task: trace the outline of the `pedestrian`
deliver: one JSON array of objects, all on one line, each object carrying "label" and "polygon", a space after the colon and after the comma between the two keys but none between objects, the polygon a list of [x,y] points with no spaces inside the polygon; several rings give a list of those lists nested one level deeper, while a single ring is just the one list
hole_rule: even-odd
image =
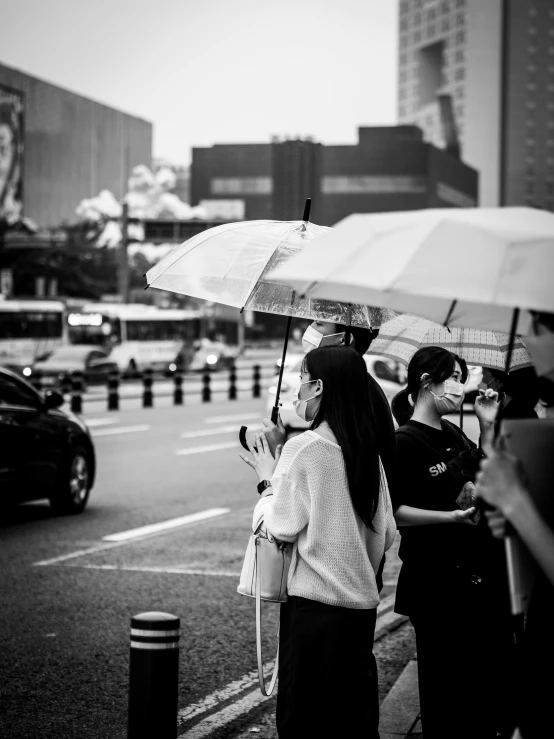
[{"label": "pedestrian", "polygon": [[[403,417],[412,416],[397,431],[398,475],[396,492],[392,496],[395,518],[401,534],[400,556],[402,564],[397,587],[395,611],[408,616],[415,630],[418,662],[419,690],[423,732],[426,739],[492,738],[513,728],[510,706],[509,677],[512,642],[506,572],[502,544],[494,540],[474,504],[474,481],[483,453],[458,427],[444,419],[445,415],[458,412],[464,397],[464,386],[468,376],[466,362],[442,347],[424,347],[415,353],[409,364],[407,387],[397,397],[395,406]],[[482,448],[491,444],[498,407],[496,392],[482,389],[475,403],[475,413],[479,422]]]},{"label": "pedestrian", "polygon": [[[477,477],[477,494],[495,508],[485,513],[492,533],[501,540],[505,536],[507,520],[512,525],[537,563],[538,569],[529,598],[522,644],[522,672],[517,700],[520,735],[525,739],[543,738],[552,734],[551,698],[554,693],[554,681],[552,677],[552,665],[554,661],[554,532],[554,513],[551,507],[550,516],[541,514],[535,504],[516,458],[500,448],[481,463],[481,470]],[[554,314],[537,314],[534,323],[534,335],[526,338],[526,344],[539,376],[538,389],[541,406],[541,417],[548,420],[554,419]],[[554,466],[554,448],[550,457]]]},{"label": "pedestrian", "polygon": [[295,408],[299,417],[310,422],[310,429],[290,439],[273,457],[263,431],[250,446],[252,459],[240,456],[256,471],[263,494],[254,511],[254,528],[262,517],[268,529],[277,539],[294,543],[288,581],[288,601],[281,605],[279,648],[279,684],[277,702],[277,728],[280,739],[351,736],[378,739],[379,714],[376,665],[373,653],[373,640],[379,596],[376,578],[379,565],[396,533],[386,476],[378,454],[376,421],[371,413],[365,361],[350,347],[328,346],[307,353],[303,362]]}]

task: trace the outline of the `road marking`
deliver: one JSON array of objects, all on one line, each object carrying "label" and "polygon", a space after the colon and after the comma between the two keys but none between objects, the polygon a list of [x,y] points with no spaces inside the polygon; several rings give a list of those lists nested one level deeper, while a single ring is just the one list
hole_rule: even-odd
[{"label": "road marking", "polygon": [[[167,532],[167,528],[160,531],[156,531],[141,535],[133,539],[126,539],[122,541],[104,543],[100,543],[94,546],[79,550],[63,555],[33,563],[33,566],[48,566],[53,565],[83,556],[93,554],[128,545],[130,543],[142,540],[161,535]],[[201,521],[190,522],[192,523],[201,522]]]},{"label": "road marking", "polygon": [[102,426],[111,425],[118,423],[118,419],[113,417],[109,418],[85,418],[85,422],[89,428],[93,428],[98,426]]},{"label": "road marking", "polygon": [[[203,429],[195,431],[185,432],[181,433],[181,438],[185,439],[230,433],[234,432],[238,434],[239,428],[235,423],[234,425],[223,426],[213,429]],[[262,428],[262,424],[257,424],[249,427],[250,430],[258,430]]]},{"label": "road marking", "polygon": [[238,421],[251,419],[255,418],[260,419],[260,413],[246,413],[242,414],[230,415],[211,417],[203,420],[206,423],[220,423],[228,421]]},{"label": "road marking", "polygon": [[238,448],[239,444],[236,440],[231,442],[226,442],[218,444],[209,445],[193,447],[185,449],[177,450],[175,452],[176,455],[182,456],[213,451],[224,450],[222,449]]},{"label": "road marking", "polygon": [[150,425],[139,425],[122,427],[100,430],[92,430],[92,435],[96,437],[98,436],[102,436],[131,433],[147,431],[150,429]]},{"label": "road marking", "polygon": [[94,564],[71,564],[66,566],[77,567],[87,569],[93,569],[111,571],[122,571],[141,572],[161,574],[195,575],[203,575],[211,577],[233,577],[238,579],[240,576],[240,571],[216,570],[204,570],[193,568],[189,568],[182,566],[169,567],[159,566],[126,566],[128,565]]},{"label": "road marking", "polygon": [[239,700],[235,702],[218,712],[207,717],[190,729],[178,735],[187,739],[203,739],[208,736],[217,729],[230,723],[243,714],[249,712],[261,703],[266,701],[270,698],[263,695],[259,689],[255,689]]},{"label": "road marking", "polygon": [[230,512],[230,508],[214,508],[192,514],[148,525],[102,537],[103,541],[116,542],[124,541],[139,538],[145,535],[176,528],[226,514]]}]

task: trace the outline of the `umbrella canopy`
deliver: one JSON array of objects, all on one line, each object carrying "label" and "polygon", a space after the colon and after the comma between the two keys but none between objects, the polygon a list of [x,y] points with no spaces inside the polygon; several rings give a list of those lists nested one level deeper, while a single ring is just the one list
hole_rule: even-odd
[{"label": "umbrella canopy", "polygon": [[[509,335],[505,333],[467,328],[448,328],[417,316],[401,315],[382,325],[378,336],[372,342],[368,353],[383,355],[408,365],[410,360],[418,349],[429,346],[439,346],[453,352],[471,364],[505,371],[509,345]],[[532,362],[523,342],[520,337],[516,337],[511,353],[510,370],[531,366]]]},{"label": "umbrella canopy", "polygon": [[438,323],[511,332],[514,308],[520,308],[518,333],[527,333],[531,323],[530,310],[554,312],[554,214],[536,209],[521,208],[435,209],[394,213],[380,213],[348,216],[318,242],[317,249],[312,245],[270,274],[269,279],[290,285],[302,295],[323,297],[333,300],[349,300],[427,317]]},{"label": "umbrella canopy", "polygon": [[225,224],[204,231],[177,247],[152,268],[146,274],[148,286],[188,295],[245,309],[369,328],[376,327],[393,316],[393,312],[370,308],[365,305],[352,305],[350,299],[342,302],[318,298],[300,298],[296,292],[287,285],[267,281],[266,274],[284,265],[290,258],[299,253],[310,243],[329,233],[332,229],[303,221],[281,221],[259,220]]}]

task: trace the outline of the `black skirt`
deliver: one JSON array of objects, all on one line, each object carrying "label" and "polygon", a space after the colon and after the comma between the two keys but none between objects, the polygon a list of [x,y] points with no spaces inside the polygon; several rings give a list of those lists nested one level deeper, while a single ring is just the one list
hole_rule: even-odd
[{"label": "black skirt", "polygon": [[378,739],[379,708],[377,670],[372,650],[376,619],[376,609],[353,609],[327,605],[316,601],[290,595],[288,602],[281,605],[279,669],[279,683],[277,701],[277,728],[280,739],[355,737],[362,736],[366,739]]}]

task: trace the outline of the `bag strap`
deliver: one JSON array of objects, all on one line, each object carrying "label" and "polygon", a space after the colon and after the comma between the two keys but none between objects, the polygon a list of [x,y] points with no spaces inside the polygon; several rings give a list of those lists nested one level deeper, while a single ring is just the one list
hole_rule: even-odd
[{"label": "bag strap", "polygon": [[258,539],[256,538],[255,560],[256,574],[256,635],[257,657],[259,683],[261,692],[265,696],[270,696],[274,689],[278,674],[279,660],[279,643],[278,643],[276,656],[273,671],[268,688],[266,691],[263,669],[261,633],[261,557],[258,557]]}]

